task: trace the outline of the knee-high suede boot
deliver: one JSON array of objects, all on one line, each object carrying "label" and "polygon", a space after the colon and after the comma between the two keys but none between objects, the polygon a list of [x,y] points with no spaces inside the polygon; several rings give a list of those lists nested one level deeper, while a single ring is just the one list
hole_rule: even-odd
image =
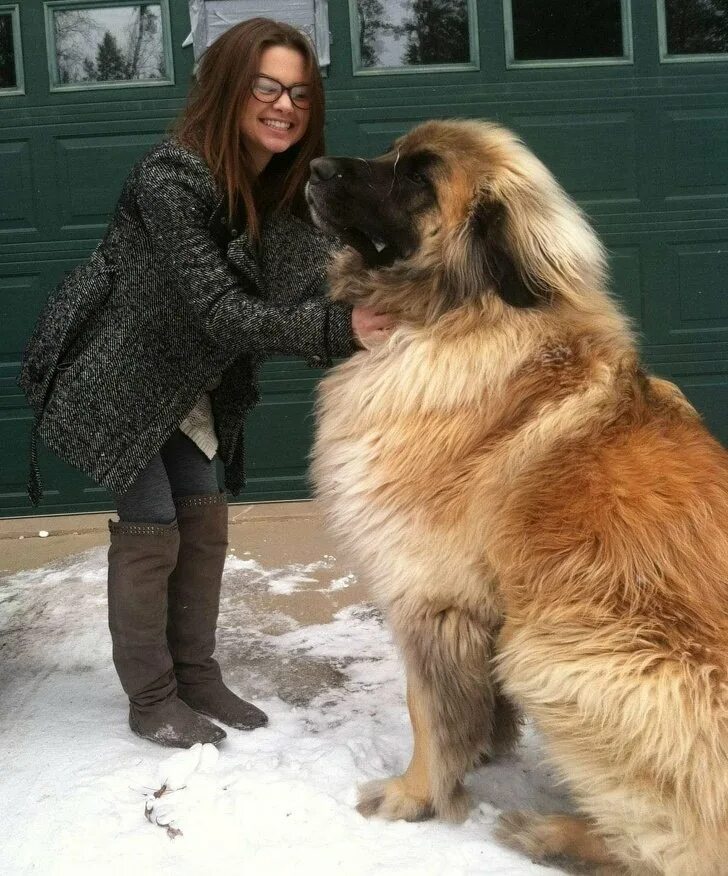
[{"label": "knee-high suede boot", "polygon": [[130,703],[129,722],[131,729],[138,735],[162,745],[186,748],[198,742],[215,744],[225,738],[226,732],[201,716],[178,698],[173,665],[166,638],[168,578],[177,561],[179,534],[176,522],[169,525],[122,523],[109,522],[111,538],[108,559],[108,601],[114,665]]},{"label": "knee-high suede boot", "polygon": [[174,665],[179,697],[195,710],[238,729],[250,730],[267,724],[267,716],[260,709],[240,698],[224,685],[218,663],[213,657],[223,571],[227,548],[228,511],[225,494],[185,496],[176,501],[180,543],[176,566],[169,579],[169,592],[167,638]]}]

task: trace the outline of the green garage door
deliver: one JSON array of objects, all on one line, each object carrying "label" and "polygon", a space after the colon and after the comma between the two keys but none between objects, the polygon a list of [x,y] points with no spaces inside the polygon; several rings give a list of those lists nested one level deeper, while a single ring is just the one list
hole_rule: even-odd
[{"label": "green garage door", "polygon": [[[327,69],[328,147],[332,153],[376,154],[412,125],[429,117],[483,117],[498,120],[518,131],[589,214],[609,249],[616,291],[640,329],[644,357],[654,371],[676,380],[725,443],[728,435],[728,0],[436,0],[337,0],[328,4],[331,62]],[[25,0],[0,2],[0,516],[34,513],[24,493],[30,413],[15,385],[22,347],[48,290],[91,251],[102,233],[130,164],[161,136],[183,104],[192,65],[192,50],[181,46],[190,30],[188,4],[180,0],[141,3],[130,0]],[[305,467],[312,427],[311,402],[318,374],[296,360],[276,359],[263,370],[263,401],[249,422],[249,482],[242,501],[306,497]],[[41,511],[51,513],[109,508],[106,492],[48,455],[41,455],[46,495]],[[267,7],[277,14],[306,3],[196,2],[192,6],[231,22]],[[319,19],[325,2],[308,0]]]}]

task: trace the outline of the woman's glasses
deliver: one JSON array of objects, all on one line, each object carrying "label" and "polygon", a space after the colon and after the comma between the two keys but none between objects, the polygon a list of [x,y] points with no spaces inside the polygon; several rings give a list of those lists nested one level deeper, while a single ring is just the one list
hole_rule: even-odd
[{"label": "woman's glasses", "polygon": [[310,85],[304,84],[297,84],[287,87],[272,77],[258,74],[253,80],[251,90],[254,97],[258,100],[265,103],[275,103],[283,93],[287,93],[293,105],[301,109],[310,109],[311,103]]}]

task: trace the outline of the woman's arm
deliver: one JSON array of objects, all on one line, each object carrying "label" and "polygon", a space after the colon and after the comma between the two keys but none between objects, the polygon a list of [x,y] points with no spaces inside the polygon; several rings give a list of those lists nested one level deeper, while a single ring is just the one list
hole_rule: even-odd
[{"label": "woman's arm", "polygon": [[300,355],[317,364],[333,355],[346,355],[353,350],[350,308],[322,298],[314,298],[292,306],[273,305],[256,297],[251,283],[244,281],[228,264],[211,235],[207,225],[218,197],[210,171],[201,160],[180,148],[163,150],[154,154],[141,166],[136,187],[137,207],[153,244],[155,256],[199,319],[209,339],[232,356],[244,352],[261,352]]}]

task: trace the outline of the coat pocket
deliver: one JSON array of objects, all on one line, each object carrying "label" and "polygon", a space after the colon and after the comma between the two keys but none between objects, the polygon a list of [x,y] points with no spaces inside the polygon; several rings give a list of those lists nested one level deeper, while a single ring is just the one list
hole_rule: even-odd
[{"label": "coat pocket", "polygon": [[105,302],[110,292],[112,272],[100,248],[97,248],[87,262],[73,270],[51,293],[38,319],[24,354],[18,382],[32,408],[38,413],[43,410],[48,389],[57,370],[72,365],[68,354],[81,338],[84,326],[88,320]]}]

